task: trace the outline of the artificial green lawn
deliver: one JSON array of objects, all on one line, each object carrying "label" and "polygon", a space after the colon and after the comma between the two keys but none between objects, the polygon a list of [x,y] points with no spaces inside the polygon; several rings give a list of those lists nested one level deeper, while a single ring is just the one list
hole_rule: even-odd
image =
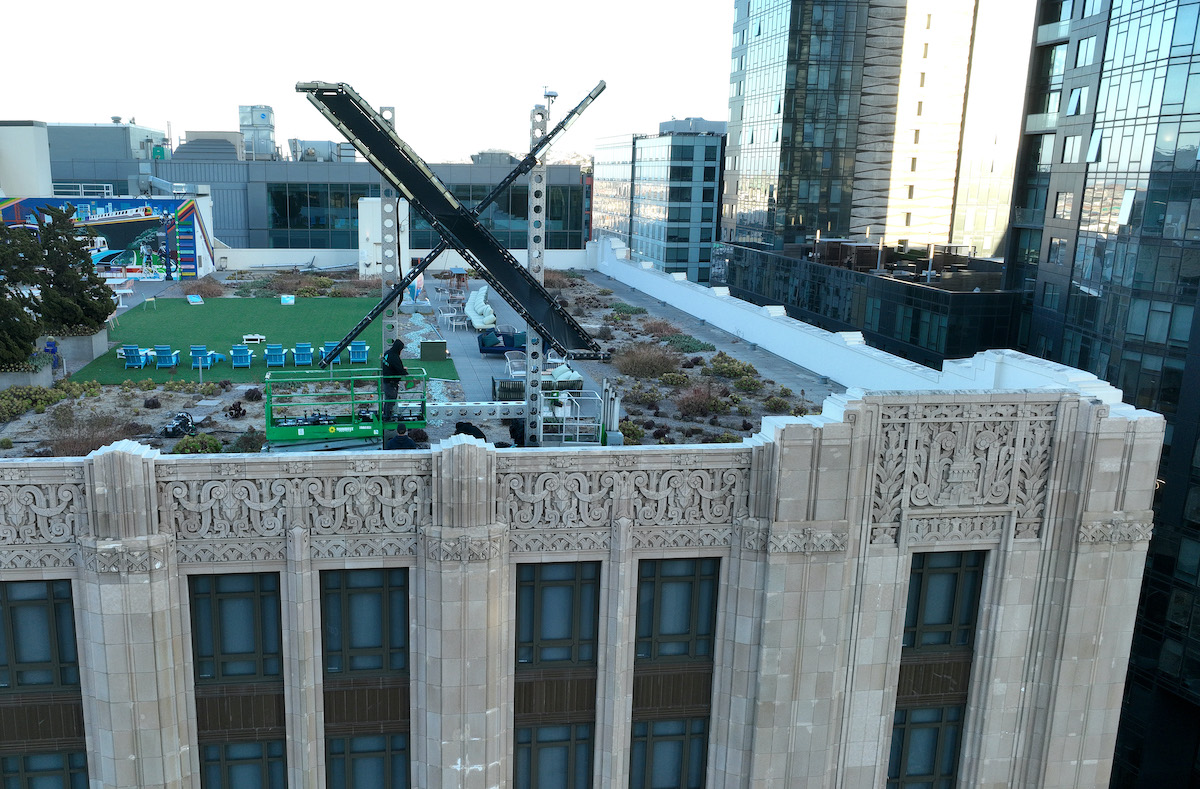
[{"label": "artificial green lawn", "polygon": [[[189,345],[200,344],[227,357],[203,373],[205,381],[228,380],[238,383],[261,382],[267,371],[264,359],[265,343],[278,343],[290,349],[298,342],[312,342],[315,360],[320,358],[316,350],[327,341],[341,340],[378,302],[370,298],[333,298],[299,299],[292,306],[282,306],[277,298],[212,298],[199,305],[191,305],[183,298],[158,298],[147,307],[137,306],[119,315],[119,326],[109,331],[109,340],[119,344],[72,376],[81,381],[95,380],[103,384],[119,384],[127,379],[137,381],[149,378],[161,384],[171,380],[198,380],[200,371],[190,368]],[[116,358],[115,349],[123,344],[136,344],[143,349],[164,343],[181,352],[177,369],[155,369],[153,360],[142,369],[125,368],[124,360]],[[370,345],[369,364],[348,366],[348,351],[342,353],[341,369],[377,370],[381,353],[381,315],[359,335]],[[232,369],[228,358],[231,346],[242,342],[242,334],[265,334],[266,342],[249,347],[255,354],[250,368]],[[424,368],[430,378],[459,380],[453,361],[420,361],[415,359],[407,364],[411,368]],[[305,369],[292,366],[292,355],[288,353],[286,370]],[[416,354],[418,349],[410,346],[406,353]]]}]

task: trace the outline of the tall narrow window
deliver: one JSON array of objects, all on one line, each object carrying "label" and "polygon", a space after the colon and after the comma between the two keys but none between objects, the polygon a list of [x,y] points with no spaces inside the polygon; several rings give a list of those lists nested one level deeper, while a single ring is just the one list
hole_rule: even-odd
[{"label": "tall narrow window", "polygon": [[195,669],[197,682],[251,681],[279,677],[282,669],[279,579],[276,573],[198,575],[190,577]]},{"label": "tall narrow window", "polygon": [[712,660],[716,607],[716,588],[719,559],[674,559],[670,560],[643,560],[639,566],[639,577],[636,658],[640,660]]},{"label": "tall narrow window", "polygon": [[403,787],[409,786],[409,633],[408,568],[378,569],[334,570],[321,572],[327,780],[331,789],[373,786]]},{"label": "tall narrow window", "polygon": [[963,710],[961,706],[898,709],[895,714],[889,763],[887,789],[951,789],[956,783]]},{"label": "tall narrow window", "polygon": [[903,643],[905,647],[920,649],[931,647],[970,647],[974,642],[983,559],[983,552],[948,552],[944,553],[918,553],[913,556]]},{"label": "tall narrow window", "polygon": [[1102,156],[1102,143],[1103,137],[1101,129],[1096,129],[1092,131],[1086,158],[1086,163],[1100,163]]},{"label": "tall narrow window", "polygon": [[600,562],[566,563],[522,564],[517,568],[515,727],[513,785],[519,788],[560,787],[564,789],[585,789],[591,786],[596,680]]},{"label": "tall narrow window", "polygon": [[1086,112],[1086,106],[1087,86],[1072,88],[1068,100],[1067,115],[1077,115]]},{"label": "tall narrow window", "polygon": [[1096,37],[1092,36],[1080,40],[1077,47],[1075,66],[1077,68],[1088,66],[1092,64],[1095,55]]},{"label": "tall narrow window", "polygon": [[63,687],[77,687],[79,683],[79,670],[70,580],[51,581],[19,581],[0,583],[0,691],[9,690]]},{"label": "tall narrow window", "polygon": [[517,666],[533,666],[545,664],[570,665],[595,665],[598,625],[598,594],[599,562],[579,563],[521,564],[518,569],[517,640]]},{"label": "tall narrow window", "polygon": [[689,559],[642,560],[639,564],[638,606],[636,632],[630,787],[691,789],[704,786],[708,715],[710,708],[719,567],[718,558]]},{"label": "tall narrow window", "polygon": [[514,751],[514,782],[516,789],[539,789],[543,787],[561,787],[565,789],[585,789],[591,786],[593,747],[593,724],[570,724],[518,728],[515,732],[516,743]]},{"label": "tall narrow window", "polygon": [[888,769],[888,789],[948,789],[956,785],[962,725],[978,620],[985,552],[940,552],[914,554],[912,560],[893,733]]},{"label": "tall narrow window", "polygon": [[1081,144],[1081,136],[1077,135],[1069,135],[1065,137],[1061,159],[1062,163],[1077,163],[1079,159]]},{"label": "tall narrow window", "polygon": [[1054,219],[1070,220],[1073,210],[1073,192],[1057,192],[1056,197],[1055,208]]},{"label": "tall narrow window", "polygon": [[409,625],[408,608],[407,569],[327,571],[321,574],[323,601],[322,615],[325,669],[327,674],[395,672],[408,673],[408,637]]},{"label": "tall narrow window", "polygon": [[708,732],[708,720],[703,718],[676,720],[634,721],[630,759],[630,789],[701,789],[705,784],[705,767]]}]

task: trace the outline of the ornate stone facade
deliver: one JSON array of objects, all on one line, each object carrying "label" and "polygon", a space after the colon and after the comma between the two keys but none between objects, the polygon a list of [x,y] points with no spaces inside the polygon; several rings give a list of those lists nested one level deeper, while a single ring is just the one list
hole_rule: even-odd
[{"label": "ornate stone facade", "polygon": [[[1136,599],[1151,521],[1150,506],[1162,421],[1153,415],[1115,416],[1094,400],[1069,392],[873,394],[846,402],[840,418],[774,419],[757,438],[735,445],[503,451],[461,436],[424,453],[356,453],[176,458],[125,441],[80,460],[0,462],[0,564],[5,579],[75,579],[77,620],[94,642],[82,659],[110,650],[160,674],[172,665],[171,682],[104,682],[112,668],[85,671],[84,702],[92,786],[131,786],[127,765],[156,760],[168,772],[156,786],[192,787],[198,779],[188,616],[188,575],[218,572],[280,572],[289,667],[289,770],[308,785],[325,786],[319,759],[321,671],[311,667],[321,643],[318,574],[323,569],[409,567],[414,596],[414,649],[427,649],[413,678],[413,757],[426,786],[505,786],[511,774],[512,577],[519,562],[602,561],[602,651],[614,657],[602,667],[598,694],[597,770],[610,770],[602,751],[628,748],[632,647],[628,618],[635,615],[638,560],[714,556],[722,562],[707,785],[712,787],[882,785],[900,656],[899,633],[913,551],[984,550],[990,573],[981,604],[987,626],[972,674],[971,715],[964,737],[967,784],[1010,785],[1018,773],[1050,776],[1059,761],[1108,763],[1121,694],[1094,688],[1122,683]],[[132,702],[172,712],[160,738],[115,737],[97,731]],[[141,621],[154,622],[154,637],[145,642],[127,631]],[[1091,694],[1073,694],[1072,677],[1086,678]],[[434,764],[448,759],[464,768],[443,773]],[[161,594],[136,593],[147,578]],[[107,593],[85,604],[84,588]],[[1107,605],[1103,620],[1088,619],[1100,604]],[[429,662],[461,662],[436,672]],[[440,676],[437,694],[421,684]],[[780,729],[804,734],[780,740]]]}]

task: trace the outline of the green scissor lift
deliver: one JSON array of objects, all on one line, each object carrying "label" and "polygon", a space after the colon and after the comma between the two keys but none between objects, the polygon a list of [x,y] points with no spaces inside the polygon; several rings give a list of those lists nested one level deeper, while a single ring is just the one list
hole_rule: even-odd
[{"label": "green scissor lift", "polygon": [[427,375],[422,368],[410,368],[410,374],[402,379],[393,410],[398,420],[385,422],[382,384],[379,372],[353,371],[286,370],[272,371],[266,375],[264,389],[266,438],[271,451],[303,451],[346,448],[358,445],[378,444],[384,441],[388,430],[403,422],[409,429],[426,427],[427,413]]}]

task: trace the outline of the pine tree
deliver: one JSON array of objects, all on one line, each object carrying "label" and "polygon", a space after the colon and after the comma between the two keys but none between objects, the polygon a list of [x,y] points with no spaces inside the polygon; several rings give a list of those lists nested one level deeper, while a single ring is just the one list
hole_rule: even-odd
[{"label": "pine tree", "polygon": [[38,212],[39,232],[44,253],[42,274],[41,317],[42,326],[48,333],[73,333],[79,330],[98,331],[116,307],[111,291],[95,271],[83,239],[91,230],[76,228],[72,219],[75,212],[74,206],[68,204],[65,208],[43,207]]},{"label": "pine tree", "polygon": [[0,220],[0,365],[24,364],[35,349],[39,331],[38,315],[40,311],[40,304],[34,289],[39,280],[44,253],[33,232],[23,228],[10,228]]}]

